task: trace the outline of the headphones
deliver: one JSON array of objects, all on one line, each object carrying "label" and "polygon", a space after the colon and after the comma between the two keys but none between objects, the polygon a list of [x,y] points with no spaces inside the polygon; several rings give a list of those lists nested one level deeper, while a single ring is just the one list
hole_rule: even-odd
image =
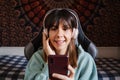
[{"label": "headphones", "polygon": [[48,32],[46,28],[45,27],[45,22],[46,18],[50,13],[51,15],[51,11],[52,12],[55,10],[64,10],[62,9],[66,10],[74,16],[77,22],[77,28],[73,28],[73,35],[72,33],[73,39],[76,39],[78,35],[79,31],[78,30],[78,23],[79,19],[78,21],[78,16],[76,12],[74,10],[66,8],[56,8],[49,10],[45,15],[45,16],[43,20],[43,30],[46,34],[48,37]]}]

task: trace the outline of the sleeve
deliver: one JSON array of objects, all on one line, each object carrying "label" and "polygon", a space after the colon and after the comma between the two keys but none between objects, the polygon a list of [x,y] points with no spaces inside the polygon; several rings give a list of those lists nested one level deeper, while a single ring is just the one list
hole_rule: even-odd
[{"label": "sleeve", "polygon": [[25,75],[24,80],[48,80],[48,67],[47,63],[44,62],[42,58],[39,54],[35,53],[32,57],[28,63],[25,71]]},{"label": "sleeve", "polygon": [[[78,78],[77,80],[98,80],[97,69],[96,70],[96,65],[93,59],[90,55],[86,55],[82,56],[79,60],[80,61],[78,65],[79,65],[78,68],[78,70],[76,71],[78,71],[76,75]],[[75,78],[75,80],[76,80],[76,79]]]}]

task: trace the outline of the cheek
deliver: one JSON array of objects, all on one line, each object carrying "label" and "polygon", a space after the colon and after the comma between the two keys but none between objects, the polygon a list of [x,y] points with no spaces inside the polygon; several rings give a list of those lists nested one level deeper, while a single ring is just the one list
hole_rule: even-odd
[{"label": "cheek", "polygon": [[68,39],[72,38],[73,35],[72,32],[69,31],[65,33],[67,38],[70,38]]},{"label": "cheek", "polygon": [[68,36],[66,37],[68,41],[71,41],[72,37],[73,36]]},{"label": "cheek", "polygon": [[54,38],[55,34],[51,32],[49,34],[49,38],[50,40]]}]

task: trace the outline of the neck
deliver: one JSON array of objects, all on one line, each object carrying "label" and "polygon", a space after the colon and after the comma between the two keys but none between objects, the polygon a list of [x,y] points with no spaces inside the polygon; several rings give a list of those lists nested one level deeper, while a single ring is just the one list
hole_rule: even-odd
[{"label": "neck", "polygon": [[66,55],[67,53],[67,49],[63,49],[65,50],[56,50],[56,54],[59,55]]}]

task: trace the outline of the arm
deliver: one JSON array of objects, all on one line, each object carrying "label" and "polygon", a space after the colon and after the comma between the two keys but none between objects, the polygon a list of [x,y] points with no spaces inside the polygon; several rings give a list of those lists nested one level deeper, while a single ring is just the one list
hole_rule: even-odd
[{"label": "arm", "polygon": [[84,61],[86,62],[81,64],[85,66],[82,67],[81,74],[79,80],[98,80],[97,75],[97,71],[96,66],[93,60],[89,59],[90,60]]},{"label": "arm", "polygon": [[98,77],[96,65],[93,58],[91,57],[89,53],[87,53],[82,50],[81,51],[80,55],[79,53],[78,62],[78,67],[76,71],[75,77],[76,79],[74,80],[98,80]]},{"label": "arm", "polygon": [[26,68],[24,80],[48,80],[48,67],[47,63],[45,63],[41,55],[39,54],[42,52],[38,51],[32,56],[32,57],[28,63]]}]

